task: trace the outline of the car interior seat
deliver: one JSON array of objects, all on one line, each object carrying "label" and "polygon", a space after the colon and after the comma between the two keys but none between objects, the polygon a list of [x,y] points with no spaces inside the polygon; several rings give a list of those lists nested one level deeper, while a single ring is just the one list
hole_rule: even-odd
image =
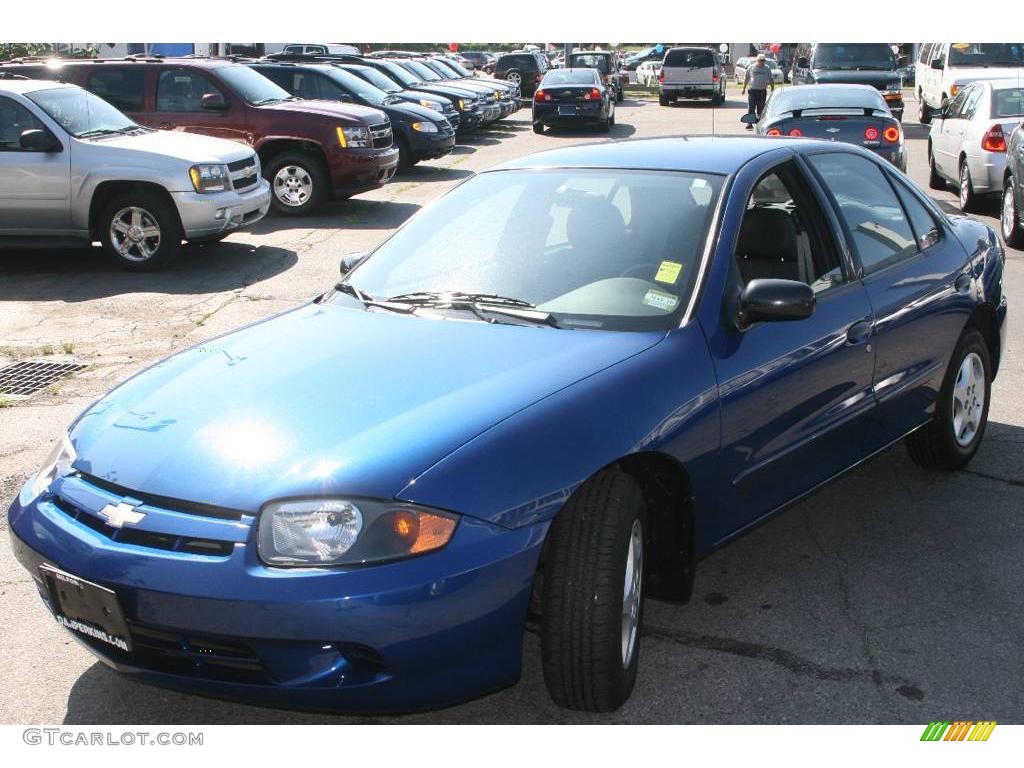
[{"label": "car interior seat", "polygon": [[770,278],[796,280],[801,280],[797,229],[790,214],[781,208],[765,207],[755,207],[746,211],[741,227],[736,250],[736,260],[744,285],[754,279]]}]

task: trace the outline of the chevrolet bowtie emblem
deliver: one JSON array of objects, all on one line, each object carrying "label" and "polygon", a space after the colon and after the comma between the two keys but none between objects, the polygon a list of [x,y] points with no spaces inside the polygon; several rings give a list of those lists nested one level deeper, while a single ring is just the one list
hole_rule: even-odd
[{"label": "chevrolet bowtie emblem", "polygon": [[138,512],[135,507],[124,502],[120,502],[116,506],[109,504],[100,509],[98,514],[102,517],[106,519],[107,523],[113,527],[119,528],[125,525],[134,525],[138,523],[146,516],[145,513]]}]

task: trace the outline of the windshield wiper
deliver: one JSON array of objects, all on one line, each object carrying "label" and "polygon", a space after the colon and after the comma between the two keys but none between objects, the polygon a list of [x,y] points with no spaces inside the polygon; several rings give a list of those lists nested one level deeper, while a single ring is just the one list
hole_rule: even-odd
[{"label": "windshield wiper", "polygon": [[560,327],[559,323],[550,313],[536,309],[534,304],[524,300],[492,294],[459,292],[417,292],[390,297],[387,301],[404,303],[413,306],[459,309],[469,310],[486,322],[497,322],[489,315],[501,315],[534,324],[540,324]]},{"label": "windshield wiper", "polygon": [[368,309],[371,307],[379,307],[390,311],[411,314],[414,309],[410,304],[392,303],[390,300],[384,301],[377,299],[365,293],[352,284],[345,282],[339,282],[334,286],[337,291],[353,297],[362,304],[364,309]]},{"label": "windshield wiper", "polygon": [[84,132],[77,135],[78,138],[88,138],[111,135],[123,134],[127,129],[96,128]]}]

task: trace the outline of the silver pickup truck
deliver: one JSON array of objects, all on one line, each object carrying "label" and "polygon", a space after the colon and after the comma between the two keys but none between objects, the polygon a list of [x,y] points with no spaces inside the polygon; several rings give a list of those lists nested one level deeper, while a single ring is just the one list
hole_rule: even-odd
[{"label": "silver pickup truck", "polygon": [[253,150],[234,142],[186,133],[159,131],[139,126],[104,100],[76,86],[9,77],[0,80],[0,246],[26,247],[37,244],[79,246],[97,241],[118,265],[132,270],[151,270],[164,266],[177,254],[182,240],[210,243],[264,218],[270,205],[269,183],[260,174],[259,160]]}]

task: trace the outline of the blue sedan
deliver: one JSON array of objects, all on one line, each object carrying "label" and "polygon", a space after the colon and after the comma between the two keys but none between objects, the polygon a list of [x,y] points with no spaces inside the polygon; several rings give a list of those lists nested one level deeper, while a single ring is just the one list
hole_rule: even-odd
[{"label": "blue sedan", "polygon": [[114,669],[158,684],[267,704],[353,711],[405,711],[451,704],[514,684],[520,676],[526,616],[538,617],[544,678],[555,702],[579,710],[612,711],[629,698],[637,675],[644,597],[686,603],[699,558],[901,439],[921,466],[948,471],[966,466],[980,446],[1005,340],[1004,251],[988,226],[946,214],[898,171],[865,149],[840,143],[748,137],[647,140],[557,149],[480,173],[414,217],[366,259],[342,263],[343,280],[312,303],[168,358],[110,392],[77,418],[8,511],[13,548],[58,622]]}]

